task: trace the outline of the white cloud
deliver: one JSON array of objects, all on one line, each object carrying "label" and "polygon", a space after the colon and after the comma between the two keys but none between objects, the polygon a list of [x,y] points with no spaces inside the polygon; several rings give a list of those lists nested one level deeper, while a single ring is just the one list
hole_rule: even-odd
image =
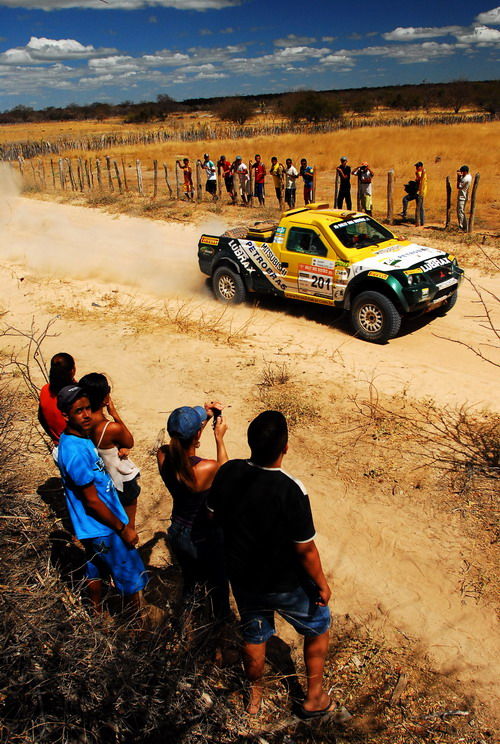
[{"label": "white cloud", "polygon": [[464,31],[463,33],[457,34],[458,41],[465,44],[478,44],[479,46],[483,46],[493,44],[500,43],[500,30],[490,28],[483,25],[481,26],[477,26],[468,31]]},{"label": "white cloud", "polygon": [[32,37],[26,46],[10,49],[0,54],[0,64],[15,65],[26,65],[41,64],[58,60],[68,60],[89,59],[109,54],[114,49],[97,49],[91,45],[83,45],[74,39],[50,39],[42,37]]},{"label": "white cloud", "polygon": [[492,25],[500,25],[500,6],[499,6],[488,11],[483,12],[478,15],[475,20],[481,24]]},{"label": "white cloud", "polygon": [[392,31],[382,34],[383,38],[389,41],[412,41],[417,39],[436,38],[448,35],[454,35],[464,29],[459,26],[445,26],[443,27],[398,27]]},{"label": "white cloud", "polygon": [[424,42],[420,44],[391,45],[368,47],[363,49],[351,50],[341,50],[335,54],[344,54],[347,56],[377,56],[395,59],[403,64],[426,62],[453,54],[456,50],[457,44],[451,44],[432,42]]},{"label": "white cloud", "polygon": [[169,7],[181,10],[193,10],[197,11],[216,10],[228,7],[239,5],[242,0],[108,0],[104,2],[100,0],[0,0],[0,6],[17,7],[31,9],[39,9],[47,11],[59,10],[71,8],[80,8],[106,10],[133,10],[146,7]]},{"label": "white cloud", "polygon": [[294,34],[289,34],[288,36],[274,40],[274,45],[278,47],[302,46],[311,44],[316,42],[316,38],[312,37],[304,36],[298,36]]}]

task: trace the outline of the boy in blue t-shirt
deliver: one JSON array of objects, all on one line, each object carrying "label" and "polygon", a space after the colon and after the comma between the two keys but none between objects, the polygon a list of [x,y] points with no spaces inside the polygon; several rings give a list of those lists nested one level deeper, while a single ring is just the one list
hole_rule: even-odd
[{"label": "boy in blue t-shirt", "polygon": [[111,575],[117,589],[124,595],[127,603],[138,608],[142,605],[142,591],[148,581],[146,571],[136,547],[139,538],[135,530],[128,524],[129,520],[110,477],[93,443],[88,437],[92,423],[90,403],[83,390],[77,384],[63,387],[57,397],[57,404],[67,423],[65,431],[61,434],[58,455],[58,464],[63,482],[68,509],[76,536],[84,545],[87,555],[86,571],[91,600],[96,610],[102,611],[102,578]]}]

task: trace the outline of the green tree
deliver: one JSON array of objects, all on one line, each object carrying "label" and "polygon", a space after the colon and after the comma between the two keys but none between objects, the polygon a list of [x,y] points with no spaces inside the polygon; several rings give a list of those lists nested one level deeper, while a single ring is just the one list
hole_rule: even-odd
[{"label": "green tree", "polygon": [[253,108],[250,102],[244,99],[238,98],[223,100],[217,108],[217,113],[222,120],[230,121],[242,125],[250,118],[253,112]]},{"label": "green tree", "polygon": [[327,94],[315,91],[300,91],[286,96],[282,99],[281,106],[284,115],[292,121],[296,122],[303,120],[312,123],[340,118],[342,115],[342,108],[340,102]]}]

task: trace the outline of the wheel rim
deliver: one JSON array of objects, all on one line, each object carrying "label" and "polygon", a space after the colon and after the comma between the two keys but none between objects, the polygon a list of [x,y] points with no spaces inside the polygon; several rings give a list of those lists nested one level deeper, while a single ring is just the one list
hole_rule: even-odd
[{"label": "wheel rim", "polygon": [[383,329],[384,319],[383,313],[377,305],[371,303],[362,306],[359,311],[358,316],[359,322],[364,331],[371,333],[378,333]]},{"label": "wheel rim", "polygon": [[233,278],[230,275],[224,274],[219,277],[218,282],[218,289],[220,294],[224,299],[229,300],[233,300],[236,293],[236,285]]}]

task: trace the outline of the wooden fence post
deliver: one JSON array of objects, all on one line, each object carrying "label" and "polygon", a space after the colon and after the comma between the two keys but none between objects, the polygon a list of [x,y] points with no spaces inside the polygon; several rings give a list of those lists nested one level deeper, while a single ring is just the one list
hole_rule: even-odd
[{"label": "wooden fence post", "polygon": [[362,211],[361,192],[361,185],[359,177],[357,179],[357,210],[358,212]]},{"label": "wooden fence post", "polygon": [[250,158],[249,160],[248,167],[249,175],[248,186],[249,190],[248,197],[248,204],[253,207],[253,197],[254,191],[255,175],[254,170],[252,166],[253,164]]},{"label": "wooden fence post", "polygon": [[106,165],[108,177],[108,183],[109,189],[112,193],[114,191],[113,180],[112,182],[111,165],[111,161],[110,156],[105,156],[106,161]]},{"label": "wooden fence post", "polygon": [[394,170],[392,169],[387,172],[387,215],[386,220],[388,224],[392,225],[394,222],[394,216],[393,209],[394,211],[393,196],[394,174]]},{"label": "wooden fence post", "polygon": [[118,185],[119,189],[119,193],[122,194],[123,190],[121,178],[119,171],[118,165],[116,160],[113,160],[113,165]]},{"label": "wooden fence post", "polygon": [[158,162],[155,158],[153,161],[153,198],[154,200],[157,196],[158,188]]},{"label": "wooden fence post", "polygon": [[18,158],[19,170],[22,177],[24,177],[24,170],[23,168],[24,160],[22,156],[18,156]]},{"label": "wooden fence post", "polygon": [[91,191],[92,187],[91,177],[89,167],[89,163],[88,159],[85,159],[84,163],[85,177],[88,190]]},{"label": "wooden fence post", "polygon": [[472,234],[473,230],[475,217],[476,203],[476,198],[477,190],[480,178],[480,174],[476,173],[474,180],[471,197],[470,211],[469,216],[467,232]]},{"label": "wooden fence post", "polygon": [[29,160],[31,166],[33,177],[34,186],[36,187],[37,185],[37,181],[36,174],[33,161],[31,158],[30,161]]},{"label": "wooden fence post", "polygon": [[46,177],[44,161],[42,159],[40,162],[41,178],[43,185],[44,189],[46,189]]},{"label": "wooden fence post", "polygon": [[96,158],[96,172],[99,189],[102,191],[103,188],[102,179],[101,163],[99,158]]},{"label": "wooden fence post", "polygon": [[315,202],[316,198],[316,194],[317,176],[317,167],[315,164],[313,167],[313,175],[312,190],[311,199],[312,197],[312,202]]},{"label": "wooden fence post", "polygon": [[66,161],[67,164],[69,177],[71,185],[73,191],[76,191],[77,189],[76,183],[73,172],[71,160],[70,158],[67,158]]},{"label": "wooden fence post", "polygon": [[337,207],[338,201],[338,197],[340,186],[340,176],[338,170],[336,170],[335,174],[334,195],[334,201],[333,208],[336,209]]},{"label": "wooden fence post", "polygon": [[222,196],[222,184],[224,180],[224,176],[222,170],[218,165],[217,167],[217,192],[219,201],[221,200]]},{"label": "wooden fence post", "polygon": [[235,195],[235,199],[234,203],[236,204],[238,200],[238,196],[239,190],[240,180],[238,175],[236,171],[234,171],[233,174],[233,190]]},{"label": "wooden fence post", "polygon": [[446,216],[445,229],[450,228],[451,218],[451,198],[452,192],[451,183],[448,175],[446,178]]},{"label": "wooden fence post", "polygon": [[51,159],[50,161],[52,177],[53,188],[55,192],[56,186],[55,170],[53,160]]},{"label": "wooden fence post", "polygon": [[136,171],[138,190],[139,194],[142,195],[144,194],[143,189],[143,181],[141,163],[139,159],[136,159]]},{"label": "wooden fence post", "polygon": [[201,177],[201,165],[199,161],[197,161],[196,166],[196,181],[197,195],[197,199],[200,203],[201,202],[203,197]]},{"label": "wooden fence post", "polygon": [[65,190],[65,177],[64,166],[64,162],[62,158],[59,158],[58,162],[59,172],[60,181],[62,190]]},{"label": "wooden fence post", "polygon": [[79,157],[77,161],[77,173],[79,186],[81,191],[83,192],[84,188],[83,171],[83,165],[81,157]]},{"label": "wooden fence post", "polygon": [[123,182],[125,190],[127,193],[129,191],[125,162],[123,157],[121,158],[123,177]]},{"label": "wooden fence post", "polygon": [[176,199],[179,200],[180,198],[180,193],[179,172],[179,161],[176,161],[175,166],[175,173],[176,193]]},{"label": "wooden fence post", "polygon": [[165,180],[166,184],[169,191],[169,195],[171,199],[172,197],[172,189],[169,182],[168,175],[168,171],[167,166],[164,162],[163,166],[164,168]]}]

